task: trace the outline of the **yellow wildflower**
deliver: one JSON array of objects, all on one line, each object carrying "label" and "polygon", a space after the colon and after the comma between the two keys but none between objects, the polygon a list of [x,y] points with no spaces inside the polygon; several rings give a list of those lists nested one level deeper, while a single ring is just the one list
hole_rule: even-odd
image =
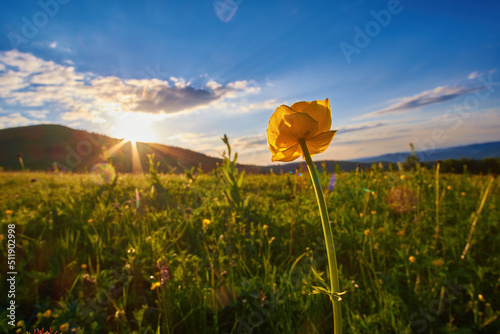
[{"label": "yellow wildflower", "polygon": [[203,227],[203,229],[209,228],[208,227],[211,223],[212,222],[208,219],[203,219],[202,223]]},{"label": "yellow wildflower", "polygon": [[364,231],[364,234],[367,236],[369,236],[371,233],[372,232],[368,229]]},{"label": "yellow wildflower", "polygon": [[290,107],[283,105],[277,108],[271,117],[268,126],[267,133],[267,137],[269,148],[272,153],[272,161],[282,161],[286,162],[295,160],[303,154],[299,140],[304,140],[311,156],[321,153],[328,147],[337,130],[330,130],[332,120],[329,99],[322,101],[320,100],[309,102],[304,101],[295,103]]},{"label": "yellow wildflower", "polygon": [[447,186],[447,190],[452,190],[452,187],[451,186]]},{"label": "yellow wildflower", "polygon": [[46,318],[49,318],[51,315],[51,310],[49,309],[50,310],[46,310],[43,314],[42,316]]},{"label": "yellow wildflower", "polygon": [[400,178],[402,180],[403,180],[407,177],[405,175],[401,175]]},{"label": "yellow wildflower", "polygon": [[264,224],[266,225],[263,225],[263,229],[265,232],[268,228],[268,225]]},{"label": "yellow wildflower", "polygon": [[150,290],[151,288],[151,290],[155,290],[156,288],[161,286],[161,283],[159,282],[156,282],[152,283]]},{"label": "yellow wildflower", "polygon": [[11,210],[6,210],[5,213],[7,215],[12,215],[13,213],[13,211]]},{"label": "yellow wildflower", "polygon": [[409,259],[410,262],[415,263],[416,262],[416,258],[414,256],[410,256]]},{"label": "yellow wildflower", "polygon": [[67,323],[63,323],[65,324],[61,324],[59,327],[59,331],[63,332],[68,331],[69,328],[69,324]]},{"label": "yellow wildflower", "polygon": [[397,232],[397,236],[405,236],[405,232],[406,231],[402,230]]},{"label": "yellow wildflower", "polygon": [[359,214],[360,218],[363,218],[364,214],[362,213]]},{"label": "yellow wildflower", "polygon": [[466,196],[466,193],[465,192],[461,192],[461,196]]},{"label": "yellow wildflower", "polygon": [[88,219],[87,223],[91,224],[92,222],[93,224],[93,219],[91,218],[89,219]]},{"label": "yellow wildflower", "polygon": [[371,214],[374,215],[378,212],[375,211],[371,211]]},{"label": "yellow wildflower", "polygon": [[481,302],[485,302],[486,301],[483,295],[481,294],[479,294],[478,297]]},{"label": "yellow wildflower", "polygon": [[444,265],[444,261],[441,259],[437,259],[432,261],[432,265],[436,266],[437,267],[443,266]]}]

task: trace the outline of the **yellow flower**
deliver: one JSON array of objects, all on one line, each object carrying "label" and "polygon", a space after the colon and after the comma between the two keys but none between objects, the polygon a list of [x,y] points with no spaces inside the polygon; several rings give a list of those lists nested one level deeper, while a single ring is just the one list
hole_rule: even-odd
[{"label": "yellow flower", "polygon": [[369,236],[371,233],[372,232],[368,229],[364,231],[364,234],[367,236]]},{"label": "yellow flower", "polygon": [[374,215],[376,214],[376,211],[371,211],[371,214]]},{"label": "yellow flower", "polygon": [[328,147],[337,130],[330,130],[332,120],[329,99],[322,101],[320,100],[309,102],[304,101],[295,103],[290,107],[283,105],[277,108],[271,117],[268,126],[267,133],[267,137],[269,148],[273,155],[271,161],[292,161],[303,155],[299,140],[304,139],[311,156],[321,153]]},{"label": "yellow flower", "polygon": [[400,236],[405,236],[405,231],[403,230],[401,230],[397,232],[397,235]]},{"label": "yellow flower", "polygon": [[202,224],[203,224],[203,228],[206,229],[208,226],[209,224],[210,226],[211,222],[209,219],[203,219]]},{"label": "yellow flower", "polygon": [[407,177],[405,175],[401,175],[400,178],[402,180],[403,180]]},{"label": "yellow flower", "polygon": [[466,193],[465,192],[461,192],[461,196],[466,196]]},{"label": "yellow flower", "polygon": [[452,190],[452,187],[451,186],[447,186],[447,190]]},{"label": "yellow flower", "polygon": [[364,214],[362,213],[359,214],[360,218],[363,218]]},{"label": "yellow flower", "polygon": [[414,256],[410,256],[409,259],[410,262],[415,263],[416,262],[416,258]]},{"label": "yellow flower", "polygon": [[59,331],[63,332],[68,331],[69,328],[69,324],[67,323],[63,323],[65,324],[61,324],[59,327]]},{"label": "yellow flower", "polygon": [[13,211],[11,210],[6,210],[5,213],[7,215],[12,215],[13,213]]},{"label": "yellow flower", "polygon": [[266,225],[263,225],[263,229],[265,232],[268,228],[268,225],[264,224]]},{"label": "yellow flower", "polygon": [[432,265],[436,266],[437,267],[443,266],[444,265],[444,261],[441,259],[437,259],[432,261]]},{"label": "yellow flower", "polygon": [[481,302],[485,302],[486,301],[483,295],[481,294],[479,294],[478,297]]},{"label": "yellow flower", "polygon": [[152,283],[150,290],[151,288],[151,290],[155,290],[156,288],[161,286],[161,283],[159,282],[156,282]]},{"label": "yellow flower", "polygon": [[51,315],[51,311],[50,309],[46,311],[45,311],[42,316],[46,318],[49,318]]}]

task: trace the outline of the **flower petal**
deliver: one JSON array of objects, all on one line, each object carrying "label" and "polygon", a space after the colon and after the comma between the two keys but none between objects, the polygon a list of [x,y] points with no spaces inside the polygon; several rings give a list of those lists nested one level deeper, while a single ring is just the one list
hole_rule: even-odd
[{"label": "flower petal", "polygon": [[311,155],[318,154],[324,152],[328,147],[334,136],[337,131],[338,130],[334,130],[330,131],[324,132],[306,141],[307,146],[309,151]]},{"label": "flower petal", "polygon": [[306,113],[318,122],[318,129],[316,134],[320,134],[320,133],[329,131],[331,127],[332,118],[329,100],[328,97],[325,101],[320,100],[314,101],[307,107],[301,110],[301,112]]},{"label": "flower petal", "polygon": [[284,115],[283,121],[280,124],[278,130],[280,134],[294,138],[298,141],[300,139],[306,139],[310,138],[314,136],[318,129],[318,122],[308,115],[308,114],[296,112],[292,114]]},{"label": "flower petal", "polygon": [[283,151],[273,151],[272,161],[274,162],[277,161],[288,162],[292,161],[296,159],[302,155],[302,150],[299,143],[297,143],[288,149]]},{"label": "flower petal", "polygon": [[269,145],[273,145],[273,146],[277,147],[276,142],[278,135],[280,134],[279,127],[285,115],[289,115],[295,113],[292,109],[285,105],[281,105],[281,106],[277,108],[271,117],[268,125],[267,132],[267,138]]}]

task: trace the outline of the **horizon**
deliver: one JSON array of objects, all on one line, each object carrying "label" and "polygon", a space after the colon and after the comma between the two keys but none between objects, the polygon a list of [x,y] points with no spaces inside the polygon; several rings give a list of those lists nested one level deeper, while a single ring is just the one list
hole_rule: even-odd
[{"label": "horizon", "polygon": [[408,0],[333,4],[324,1],[313,4],[298,0],[258,3],[241,0],[218,0],[201,3],[165,3],[149,1],[137,5],[115,1],[103,3],[44,0],[37,3],[2,3],[0,14],[0,129],[51,123],[132,141],[151,142],[183,148],[217,157],[225,149],[220,137],[227,133],[241,163],[265,166],[272,165],[266,138],[267,123],[274,110],[280,105],[329,98],[332,106],[332,129],[339,129],[328,150],[317,156],[318,160],[350,161],[375,156],[409,151],[411,141],[419,151],[500,141],[500,99],[498,73],[500,54],[500,4],[492,1],[475,4],[447,1],[432,5]]}]

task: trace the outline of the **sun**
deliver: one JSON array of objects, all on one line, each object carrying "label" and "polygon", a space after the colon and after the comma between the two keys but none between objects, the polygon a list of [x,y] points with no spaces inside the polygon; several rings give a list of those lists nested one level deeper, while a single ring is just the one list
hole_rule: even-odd
[{"label": "sun", "polygon": [[117,118],[115,120],[112,132],[113,136],[133,143],[138,142],[157,142],[158,139],[151,125],[156,121],[154,115],[150,115],[141,113],[125,113]]}]

